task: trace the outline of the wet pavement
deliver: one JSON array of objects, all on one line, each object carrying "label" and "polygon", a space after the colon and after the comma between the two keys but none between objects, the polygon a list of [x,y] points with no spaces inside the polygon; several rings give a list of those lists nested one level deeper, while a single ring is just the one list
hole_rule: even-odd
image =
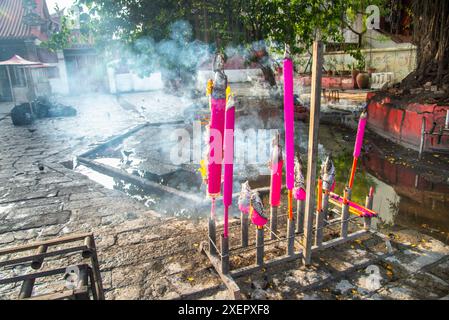
[{"label": "wet pavement", "polygon": [[[88,151],[127,129],[146,121],[155,122],[183,119],[183,111],[188,108],[191,102],[157,92],[122,96],[121,100],[109,95],[66,98],[61,102],[74,105],[79,113],[76,118],[38,120],[32,127],[13,128],[10,117],[0,120],[0,140],[3,148],[0,157],[0,221],[0,248],[56,237],[70,233],[91,231],[95,233],[107,298],[113,299],[226,298],[226,292],[204,256],[197,252],[199,244],[205,237],[206,231],[204,223],[191,220],[168,218],[152,210],[146,199],[137,199],[120,192],[114,179],[105,187],[66,167],[60,163],[71,163],[74,157]],[[362,160],[365,169],[358,172],[354,200],[364,199],[370,186],[376,185],[375,207],[379,203],[382,221],[378,224],[383,232],[389,235],[397,252],[394,256],[377,259],[379,251],[385,251],[385,242],[372,243],[368,238],[339,247],[337,256],[332,249],[316,256],[315,267],[308,269],[295,265],[280,270],[260,273],[251,278],[239,280],[245,298],[330,299],[368,299],[443,298],[449,294],[448,258],[449,248],[443,242],[447,242],[448,222],[447,201],[447,179],[436,171],[430,173],[420,167],[417,172],[389,154],[372,152]],[[338,174],[337,190],[339,193],[349,172],[348,162],[353,142],[349,130],[323,127],[320,133],[321,142],[320,153],[322,158],[329,150],[334,153]],[[365,288],[368,266],[377,266],[381,275],[380,287]],[[17,294],[20,285],[0,289],[0,297],[10,298]],[[103,158],[104,163],[119,167],[124,156]],[[153,133],[145,142],[142,149],[161,140]],[[128,157],[142,165],[147,159],[144,155]],[[38,287],[38,293],[48,292],[51,288],[43,284]],[[162,173],[175,176],[176,171],[168,167]],[[439,164],[445,162],[445,157],[427,160]],[[307,132],[306,127],[301,122],[297,132]],[[266,179],[254,181],[257,186],[266,184]],[[306,139],[301,135],[300,145],[304,150]],[[364,263],[358,266],[355,262],[366,255]],[[12,272],[19,274],[25,271],[18,266]],[[39,171],[37,163],[44,163],[44,172]],[[164,111],[154,115],[154,107]],[[178,188],[182,180],[172,185]],[[409,169],[412,173],[404,173],[404,169]],[[122,150],[114,150],[122,155]],[[154,170],[146,166],[146,171]]]}]

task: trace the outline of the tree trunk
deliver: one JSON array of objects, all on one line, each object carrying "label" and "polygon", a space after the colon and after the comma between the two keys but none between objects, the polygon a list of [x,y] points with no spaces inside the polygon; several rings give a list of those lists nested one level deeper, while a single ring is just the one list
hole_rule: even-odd
[{"label": "tree trunk", "polygon": [[261,48],[259,47],[252,52],[253,57],[253,61],[257,63],[263,74],[264,78],[264,79],[271,87],[275,87],[277,84],[274,71],[272,67],[269,54],[266,48]]},{"label": "tree trunk", "polygon": [[420,87],[428,82],[432,82],[432,84],[441,86],[449,84],[449,72],[448,68],[449,54],[449,5],[446,0],[414,0],[412,6],[414,31],[413,40],[417,47],[417,69],[404,79],[401,86],[404,88],[411,88]]},{"label": "tree trunk", "polygon": [[261,65],[261,67],[260,67],[263,73],[265,81],[271,86],[273,87],[277,85],[275,74],[271,66],[267,66]]}]

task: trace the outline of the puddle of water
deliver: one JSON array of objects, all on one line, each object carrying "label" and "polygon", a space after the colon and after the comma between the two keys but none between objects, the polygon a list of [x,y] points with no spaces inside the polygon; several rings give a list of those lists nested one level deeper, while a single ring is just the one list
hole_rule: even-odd
[{"label": "puddle of water", "polygon": [[363,158],[363,167],[371,176],[376,185],[376,192],[374,200],[375,209],[381,212],[382,221],[391,225],[398,225],[419,230],[432,236],[446,243],[449,243],[449,185],[447,181],[447,177],[439,176],[429,172],[416,169],[408,166],[405,160],[402,164],[395,163],[391,163],[391,159],[386,158],[373,150],[371,153]]}]

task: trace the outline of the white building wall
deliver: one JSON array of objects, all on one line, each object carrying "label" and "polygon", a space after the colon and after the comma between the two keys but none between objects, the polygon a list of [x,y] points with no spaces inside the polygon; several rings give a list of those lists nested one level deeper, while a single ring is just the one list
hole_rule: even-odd
[{"label": "white building wall", "polygon": [[[111,94],[144,91],[159,90],[163,88],[162,77],[160,73],[154,73],[147,77],[142,78],[137,75],[132,73],[116,74],[115,73],[113,68],[108,68],[108,80]],[[230,83],[245,82],[250,81],[262,76],[262,73],[260,69],[240,69],[236,70],[225,70]],[[212,71],[206,71],[202,70],[198,72],[197,83],[197,87],[204,87],[208,79],[213,79],[214,75]]]},{"label": "white building wall", "polygon": [[[366,68],[375,68],[377,72],[389,72],[393,73],[393,84],[401,81],[416,68],[416,47],[410,44],[404,45],[386,48],[366,49],[361,50],[365,57]],[[327,70],[335,71],[352,70],[352,65],[356,65],[357,61],[348,54],[342,51],[335,52],[328,52],[324,54],[324,68]],[[310,58],[307,54],[296,59],[296,66],[301,73],[305,72],[305,67]],[[310,72],[310,65],[307,71]]]},{"label": "white building wall", "polygon": [[63,95],[67,95],[70,93],[69,89],[67,69],[65,64],[64,55],[62,51],[58,51],[57,54],[58,59],[58,63],[50,63],[49,65],[57,67],[59,71],[59,78],[55,78],[49,79],[49,81],[51,88],[52,93],[57,94]]}]

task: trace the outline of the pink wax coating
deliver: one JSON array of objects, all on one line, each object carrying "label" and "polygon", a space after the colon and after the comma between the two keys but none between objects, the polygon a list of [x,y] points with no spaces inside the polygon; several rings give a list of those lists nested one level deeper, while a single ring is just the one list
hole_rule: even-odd
[{"label": "pink wax coating", "polygon": [[295,188],[294,191],[294,198],[299,201],[304,201],[306,198],[306,191],[302,188]]},{"label": "pink wax coating", "polygon": [[229,214],[228,212],[229,208],[232,204],[233,182],[233,173],[234,151],[234,138],[235,116],[235,108],[236,107],[232,106],[226,110],[225,123],[224,150],[224,184],[223,191],[224,195],[223,200],[225,210],[224,215],[224,237],[228,239],[228,228]]},{"label": "pink wax coating", "polygon": [[234,152],[234,138],[235,116],[235,107],[231,107],[226,111],[225,124],[224,147],[224,195],[223,202],[226,207],[232,205],[233,181],[233,174]]},{"label": "pink wax coating", "polygon": [[262,227],[266,225],[268,221],[268,219],[267,219],[262,216],[253,208],[251,208],[251,222],[255,225],[259,227]]},{"label": "pink wax coating", "polygon": [[223,143],[225,120],[225,111],[226,99],[215,99],[211,98],[211,109],[210,132],[210,138],[209,142],[211,147],[210,150],[208,166],[208,194],[213,197],[217,197],[220,195],[221,191],[222,163]]},{"label": "pink wax coating", "polygon": [[[361,213],[362,213],[362,217],[376,217],[377,215],[377,213],[356,203],[351,201],[348,201],[348,205]],[[335,200],[342,204],[344,203],[344,201],[343,197],[333,193],[330,194],[330,197]]]},{"label": "pink wax coating", "polygon": [[292,190],[294,187],[294,148],[294,108],[293,85],[293,62],[289,59],[284,59],[284,112],[285,134],[286,165],[286,181],[287,189]]},{"label": "pink wax coating", "polygon": [[352,155],[356,158],[359,158],[363,144],[364,135],[367,122],[367,118],[365,113],[363,113],[360,118],[358,128],[356,140],[354,150],[354,154]]},{"label": "pink wax coating", "polygon": [[247,214],[248,214],[250,209],[249,208],[248,206],[240,205],[239,203],[239,210],[244,213]]},{"label": "pink wax coating", "polygon": [[333,185],[332,183],[331,190],[329,191],[334,192],[336,187],[336,182],[334,179]]},{"label": "pink wax coating", "polygon": [[271,168],[271,175],[270,198],[270,206],[275,207],[276,207],[280,206],[281,202],[282,177],[283,163],[283,161],[281,160],[276,159],[272,159]]},{"label": "pink wax coating", "polygon": [[373,197],[375,192],[375,191],[374,187],[370,187],[369,194],[370,197]]}]

